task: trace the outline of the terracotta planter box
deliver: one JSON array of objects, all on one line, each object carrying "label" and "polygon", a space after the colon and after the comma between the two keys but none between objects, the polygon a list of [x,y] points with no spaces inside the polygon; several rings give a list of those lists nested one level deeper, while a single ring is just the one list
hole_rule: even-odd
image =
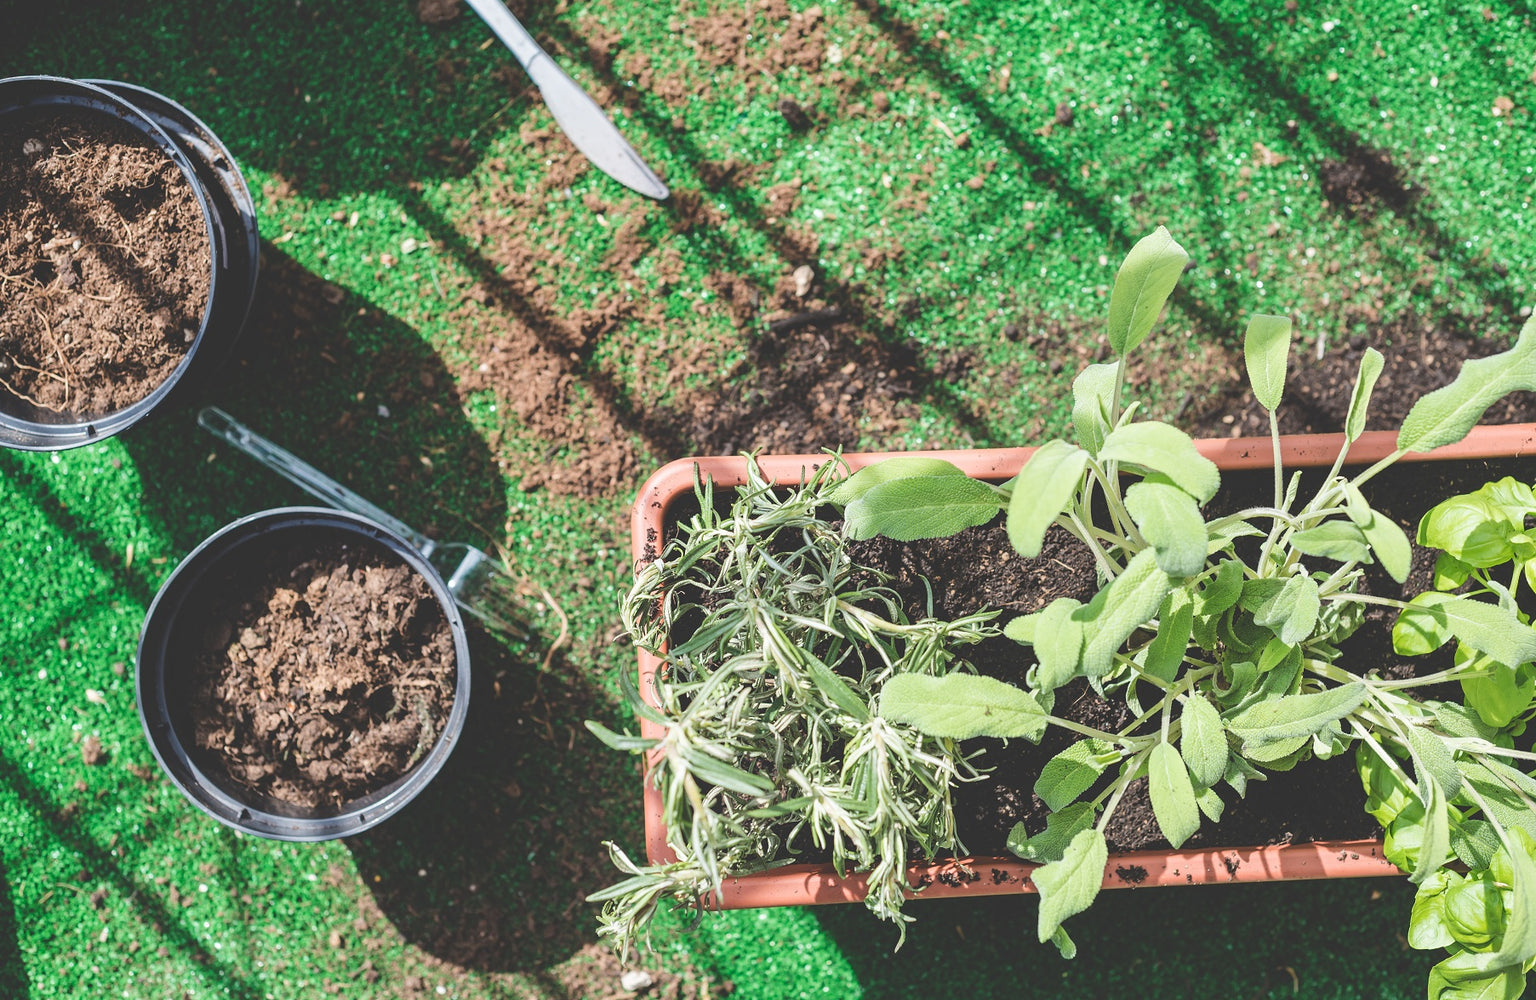
[{"label": "terracotta planter box", "polygon": [[[1146,871],[1133,887],[1399,875],[1404,873],[1381,857],[1380,839],[1180,851],[1141,851],[1109,855],[1103,887],[1124,888],[1134,885],[1116,874],[1116,868],[1138,867]],[[714,903],[720,909],[855,902],[867,891],[862,873],[840,879],[830,864],[795,864],[726,881]],[[654,558],[664,542],[665,516],[675,499],[692,497],[695,472],[724,489],[747,482],[746,459],[735,456],[676,460],[657,471],[641,489],[632,512],[632,549],[637,564]],[[1038,866],[1009,857],[973,857],[910,867],[909,882],[925,886],[915,898],[993,895],[1035,891],[1028,875]],[[1405,455],[1400,462],[1511,458],[1536,453],[1536,423],[1475,428],[1464,441],[1430,453]],[[972,476],[1002,481],[1018,473],[1034,448],[911,453],[947,459]],[[1274,455],[1269,437],[1197,441],[1199,451],[1225,471],[1271,468]],[[1283,436],[1282,457],[1286,469],[1330,467],[1344,440],[1343,434]],[[647,780],[644,791],[647,858],[652,865],[676,860],[667,840],[658,791]],[[806,471],[828,460],[824,455],[761,456],[757,461],[767,479],[779,485],[799,484]],[[1350,464],[1368,464],[1394,452],[1397,434],[1393,432],[1367,432],[1349,447]],[[643,650],[639,654],[640,689],[649,704],[653,695],[652,679],[661,661]],[[890,453],[845,454],[844,459],[853,470],[890,457]],[[662,727],[642,719],[641,735],[660,739]],[[962,865],[979,877],[955,878]]]}]

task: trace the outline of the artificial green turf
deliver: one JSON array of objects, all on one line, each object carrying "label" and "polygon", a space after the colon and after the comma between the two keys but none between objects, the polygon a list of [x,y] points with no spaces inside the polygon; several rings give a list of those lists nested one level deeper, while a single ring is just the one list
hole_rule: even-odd
[{"label": "artificial green turf", "polygon": [[[554,290],[553,320],[610,293],[663,300],[665,324],[624,326],[593,344],[573,406],[608,389],[622,413],[664,412],[687,387],[666,384],[668,352],[691,340],[717,344],[718,379],[748,352],[708,281],[726,271],[768,289],[803,262],[850,285],[885,339],[973,357],[968,376],[926,384],[917,421],[868,445],[1011,444],[1064,426],[1073,344],[1027,348],[999,337],[1000,326],[1101,316],[1116,263],[1135,237],[1165,222],[1196,260],[1164,325],[1164,351],[1235,342],[1247,310],[1298,310],[1304,346],[1373,328],[1366,306],[1386,321],[1421,316],[1507,336],[1532,298],[1535,38],[1524,6],[1375,1],[1349,11],[1307,2],[1291,17],[1238,2],[890,3],[821,0],[825,37],[842,61],[763,76],[712,65],[691,41],[695,17],[736,7],[579,0],[529,17],[582,82],[614,91],[624,132],[680,193],[698,195],[719,221],[691,227],[588,170],[561,191],[539,185],[551,164],[521,134],[552,123],[532,92],[492,76],[508,59],[469,15],[441,28],[418,24],[406,5],[171,3],[38,5],[4,24],[0,72],[103,76],[151,86],[194,108],[232,148],[256,191],[267,256],[343,288],[346,300],[326,322],[344,351],[294,386],[280,341],[206,394],[413,522],[502,543],[571,615],[576,642],[556,677],[539,674],[539,650],[487,650],[482,736],[410,812],[352,843],[287,847],[235,836],[192,810],[152,769],[132,704],[131,669],[141,615],[174,562],[233,516],[303,498],[198,433],[187,410],[155,418],[117,439],[59,456],[0,455],[0,996],[311,996],[329,982],[350,995],[398,995],[408,974],[460,996],[556,995],[551,972],[593,938],[592,911],[574,900],[613,877],[597,846],[606,836],[636,846],[640,815],[631,769],[578,732],[585,714],[617,724],[614,593],[628,567],[624,506],[641,473],[595,501],[519,490],[522,454],[571,458],[484,391],[440,412],[394,401],[376,358],[405,351],[446,378],[476,356],[477,333],[450,313],[457,289],[509,266]],[[856,907],[711,915],[691,933],[666,922],[661,962],[690,974],[732,979],[740,996],[1293,995],[1331,997],[1419,995],[1428,958],[1401,948],[1408,893],[1396,883],[1112,893],[1072,925],[1083,954],[1069,965],[1032,942],[1032,900],[918,904],[906,948]],[[457,928],[453,888],[473,879],[494,908],[541,930],[513,938],[514,961],[445,970],[424,945],[434,923]],[[1367,215],[1323,207],[1317,169],[1359,142],[1385,151],[1423,193],[1410,207]],[[502,824],[522,863],[483,872],[451,842],[455,823]],[[622,275],[603,263],[628,220],[681,261],[675,276],[651,253]],[[502,261],[473,225],[494,215],[509,219],[547,259]],[[510,692],[548,685],[549,731],[485,696],[492,676]],[[634,56],[645,53],[656,71],[706,85],[698,98],[670,102],[639,87]],[[1148,392],[1161,412],[1209,391],[1209,372],[1174,369]],[[420,878],[444,901],[425,915],[400,910],[395,885]],[[734,160],[763,168],[740,185],[706,186],[701,164]],[[540,876],[551,851],[575,843],[591,853],[581,874]],[[813,111],[819,124],[799,134],[775,108],[787,96]],[[758,14],[748,53],[770,51],[784,26]],[[587,47],[599,29],[622,34],[611,67]],[[795,210],[781,218],[765,192],[797,179]],[[104,765],[84,766],[79,743],[94,734],[109,751]],[[572,209],[588,194],[610,205],[604,216]],[[391,975],[370,987],[360,975],[366,959]],[[820,239],[813,261],[795,248],[805,230]],[[894,253],[881,268],[866,263],[869,248]],[[1074,123],[1045,129],[1065,102]],[[664,455],[629,428],[649,462]],[[639,364],[624,338],[654,350]]]}]

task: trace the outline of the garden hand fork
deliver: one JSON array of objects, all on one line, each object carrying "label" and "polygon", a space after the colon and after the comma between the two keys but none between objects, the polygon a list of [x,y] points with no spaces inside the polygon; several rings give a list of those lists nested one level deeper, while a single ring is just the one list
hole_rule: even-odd
[{"label": "garden hand fork", "polygon": [[198,414],[198,424],[331,506],[370,518],[409,541],[443,577],[458,606],[494,630],[526,641],[531,635],[520,586],[499,561],[477,548],[463,543],[439,542],[420,533],[290,453],[250,430],[216,407],[207,407]]}]

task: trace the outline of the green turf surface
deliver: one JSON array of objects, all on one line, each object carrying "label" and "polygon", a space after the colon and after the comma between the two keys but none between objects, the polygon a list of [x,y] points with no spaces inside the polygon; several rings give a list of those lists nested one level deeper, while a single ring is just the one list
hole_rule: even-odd
[{"label": "green turf surface", "polygon": [[[966,374],[925,384],[919,419],[867,446],[1021,443],[1065,424],[1062,396],[1080,360],[1067,342],[1026,349],[998,331],[1103,315],[1114,267],[1136,236],[1167,223],[1196,261],[1164,325],[1162,352],[1234,345],[1247,310],[1300,310],[1304,345],[1418,317],[1508,336],[1534,295],[1536,43],[1529,6],[1376,1],[1349,9],[1304,1],[1293,17],[1236,2],[820,3],[823,64],[743,72],[696,44],[698,18],[753,6],[575,0],[527,18],[583,83],[611,91],[625,133],[676,189],[711,208],[712,222],[693,226],[588,170],[557,191],[540,184],[552,163],[522,133],[552,126],[547,113],[473,17],[423,26],[403,0],[375,4],[168,2],[30,5],[1,24],[0,72],[109,77],[152,87],[192,107],[233,149],[255,190],[269,273],[307,274],[346,293],[321,321],[329,355],[296,381],[286,365],[303,343],[270,342],[203,394],[415,523],[502,544],[571,616],[574,643],[556,674],[540,671],[541,649],[477,648],[476,709],[464,744],[436,785],[391,824],[347,843],[292,847],[236,836],[196,812],[156,773],[133,706],[132,665],[141,617],[166,573],[205,536],[240,514],[304,498],[195,430],[189,409],[160,415],[113,441],[58,455],[0,455],[0,997],[312,997],[328,986],[359,996],[445,996],[554,996],[594,935],[592,909],[578,899],[612,878],[600,841],[639,845],[639,804],[633,772],[579,729],[585,716],[620,725],[613,675],[631,661],[614,643],[615,593],[627,571],[626,505],[644,470],[587,499],[520,489],[529,453],[569,462],[568,441],[545,439],[487,391],[460,402],[448,388],[484,345],[454,291],[513,267],[555,294],[505,306],[522,320],[558,321],[610,294],[662,300],[666,323],[620,323],[581,357],[570,406],[610,403],[620,415],[662,414],[692,387],[666,383],[668,351],[692,339],[716,344],[718,367],[694,381],[752,378],[733,367],[748,351],[708,280],[724,270],[770,288],[803,262],[843,281],[886,339],[970,356]],[[1368,882],[1110,893],[1072,927],[1082,952],[1072,964],[1033,944],[1033,900],[919,904],[906,947],[857,908],[735,912],[663,927],[658,963],[698,981],[731,979],[740,997],[1127,996],[1420,996],[1429,958],[1403,948],[1409,893],[1399,882]],[[1352,213],[1323,207],[1318,166],[1363,145],[1383,150],[1422,194],[1404,207]],[[1175,367],[1148,395],[1162,412],[1210,392],[1210,370]],[[475,225],[491,216],[512,220],[531,246],[562,254],[508,262]],[[607,263],[626,222],[658,251],[621,276]],[[434,390],[404,394],[381,356],[435,373]],[[691,96],[664,98],[640,86],[642,53],[656,77],[687,80]],[[772,51],[784,24],[757,13],[746,56]],[[455,833],[503,838],[493,864],[455,849]],[[733,160],[761,168],[736,184],[711,182],[702,165]],[[635,419],[624,426],[649,464],[670,459]],[[776,108],[787,96],[811,111],[817,125],[797,133]],[[784,218],[766,192],[798,179],[800,197]],[[109,756],[87,768],[79,745],[94,734]],[[612,61],[595,56],[603,32],[621,34]],[[497,937],[494,959],[473,947],[480,933]],[[608,212],[573,211],[590,195]],[[1064,102],[1073,124],[1051,125]]]}]

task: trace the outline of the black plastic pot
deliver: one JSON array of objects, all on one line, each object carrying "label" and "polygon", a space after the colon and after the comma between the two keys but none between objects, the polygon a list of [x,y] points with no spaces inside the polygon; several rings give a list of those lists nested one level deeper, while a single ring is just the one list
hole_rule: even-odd
[{"label": "black plastic pot", "polygon": [[[365,517],[323,508],[292,507],[262,511],[231,523],[204,541],[176,567],[150,606],[141,635],[136,675],[136,692],[141,720],[154,754],[167,775],[194,804],[215,819],[247,834],[288,841],[322,841],[356,834],[375,826],[400,810],[424,788],[441,769],[462,733],[470,695],[470,666],[464,622],[443,580],[422,555],[401,537]],[[317,542],[349,537],[377,544],[402,559],[426,580],[452,630],[456,660],[455,696],[452,709],[435,744],[412,769],[389,784],[336,810],[307,810],[272,799],[254,800],[248,791],[238,788],[200,767],[188,702],[191,691],[189,644],[199,643],[208,623],[194,599],[237,560],[250,553],[304,539]]]},{"label": "black plastic pot", "polygon": [[181,364],[149,396],[117,411],[85,418],[45,411],[10,398],[0,405],[0,445],[25,450],[61,450],[88,444],[127,429],[174,395],[206,378],[229,358],[239,337],[255,293],[259,262],[259,240],[250,191],[227,149],[207,126],[179,104],[144,88],[118,82],[33,76],[0,79],[0,117],[51,108],[65,108],[110,116],[144,134],[176,164],[191,185],[203,213],[211,250],[210,291],[200,327]]}]

